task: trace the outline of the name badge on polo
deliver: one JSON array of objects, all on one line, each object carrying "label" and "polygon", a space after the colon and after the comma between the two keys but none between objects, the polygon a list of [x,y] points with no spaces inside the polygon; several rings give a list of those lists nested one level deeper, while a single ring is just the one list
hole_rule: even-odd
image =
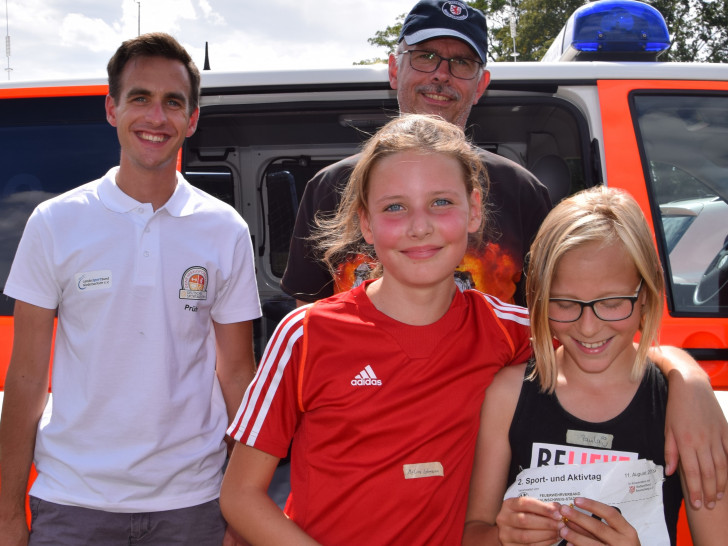
[{"label": "name badge on polo", "polygon": [[187,269],[182,276],[181,283],[181,288],[179,295],[179,299],[196,300],[207,300],[207,294],[208,272],[204,267],[198,266],[194,266]]},{"label": "name badge on polo", "polygon": [[75,276],[75,280],[77,291],[82,292],[111,288],[112,284],[112,274],[111,270],[99,270],[87,272],[77,273]]}]

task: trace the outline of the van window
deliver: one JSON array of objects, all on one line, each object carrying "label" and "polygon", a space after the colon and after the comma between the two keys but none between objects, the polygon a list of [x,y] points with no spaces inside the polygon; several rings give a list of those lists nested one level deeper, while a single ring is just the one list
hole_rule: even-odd
[{"label": "van window", "polygon": [[[341,91],[342,101],[249,104],[250,99],[244,95],[236,105],[234,95],[225,95],[225,101],[208,98],[210,105],[203,104],[197,132],[187,140],[183,157],[186,174],[216,168],[232,173],[236,206],[250,226],[258,258],[258,279],[262,299],[280,297],[278,283],[285,270],[298,204],[307,183],[316,172],[329,164],[358,152],[368,137],[397,113],[396,98],[354,101],[346,100],[347,92]],[[479,146],[513,160],[536,173],[551,190],[554,201],[582,188],[599,182],[594,168],[587,124],[582,114],[568,102],[541,92],[518,96],[508,92],[495,91],[473,108],[467,126],[468,135]]]},{"label": "van window", "polygon": [[[115,130],[106,120],[103,95],[79,97],[61,97],[0,100],[0,213],[0,292],[4,288],[13,258],[28,217],[38,203],[84,183],[103,176],[112,165],[119,164],[119,147]],[[0,315],[12,315],[12,300],[0,295]]]},{"label": "van window", "polygon": [[655,231],[666,268],[670,311],[681,316],[728,316],[728,149],[725,144],[728,138],[728,94],[680,93],[634,94],[632,98],[638,126],[638,133],[656,222]]}]

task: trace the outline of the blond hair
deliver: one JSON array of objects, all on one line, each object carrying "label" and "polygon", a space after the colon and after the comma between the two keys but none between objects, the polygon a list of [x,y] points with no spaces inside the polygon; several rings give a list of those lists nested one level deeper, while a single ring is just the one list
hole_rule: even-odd
[{"label": "blond hair", "polygon": [[642,288],[646,295],[646,304],[640,307],[640,339],[636,359],[631,371],[631,379],[636,380],[642,377],[647,361],[647,353],[650,346],[656,344],[663,306],[664,281],[661,267],[645,217],[635,200],[624,191],[600,186],[576,194],[562,201],[551,211],[542,224],[530,249],[526,285],[526,298],[531,318],[532,340],[536,365],[534,374],[539,377],[542,391],[553,392],[556,386],[558,372],[548,316],[548,304],[555,271],[561,258],[569,251],[591,242],[611,243],[620,242],[631,259],[643,281]]},{"label": "blond hair", "polygon": [[[476,150],[459,127],[437,116],[413,114],[407,114],[393,119],[381,128],[365,145],[359,160],[343,190],[337,213],[331,218],[316,216],[317,227],[312,238],[320,254],[321,258],[335,277],[337,267],[351,255],[364,255],[376,261],[375,249],[364,240],[359,221],[359,213],[368,213],[367,202],[371,172],[379,161],[394,154],[411,151],[423,154],[443,154],[456,160],[460,164],[463,181],[469,197],[474,190],[481,193],[481,229],[485,220],[484,206],[489,186],[487,173]],[[469,246],[479,248],[483,241],[483,230],[479,229],[469,236]],[[374,274],[378,276],[382,272],[377,270]]]}]

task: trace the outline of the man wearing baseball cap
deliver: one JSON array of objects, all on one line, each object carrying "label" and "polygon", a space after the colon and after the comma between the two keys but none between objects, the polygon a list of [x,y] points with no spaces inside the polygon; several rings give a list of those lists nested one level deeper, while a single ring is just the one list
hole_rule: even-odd
[{"label": "man wearing baseball cap", "polygon": [[[486,21],[482,12],[457,0],[422,0],[414,6],[404,21],[396,52],[389,59],[389,78],[391,87],[396,90],[400,113],[436,114],[464,129],[473,104],[478,102],[488,86],[490,75],[486,69],[487,45]],[[491,184],[488,199],[489,221],[484,239],[489,243],[478,252],[470,251],[454,275],[460,289],[473,288],[496,296],[504,301],[524,304],[523,260],[531,241],[551,205],[546,188],[524,168],[496,154],[482,150],[480,154],[488,172]],[[315,215],[335,211],[339,201],[339,188],[343,188],[360,156],[355,155],[323,169],[308,183],[301,199],[286,270],[281,282],[282,289],[301,304],[315,301],[357,285],[372,258],[356,255],[339,269],[342,273],[333,278],[311,247],[310,237]]]}]

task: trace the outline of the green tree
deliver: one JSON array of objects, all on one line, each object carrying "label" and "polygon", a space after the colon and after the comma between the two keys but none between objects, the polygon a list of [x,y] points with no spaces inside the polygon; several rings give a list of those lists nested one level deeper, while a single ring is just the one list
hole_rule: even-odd
[{"label": "green tree", "polygon": [[661,56],[660,60],[691,62],[695,61],[721,63],[728,62],[728,0],[652,0],[647,2],[662,13],[671,32],[672,46],[666,53]]},{"label": "green tree", "polygon": [[387,63],[389,55],[393,53],[397,46],[397,42],[406,14],[406,12],[397,16],[394,24],[381,31],[377,31],[373,37],[367,39],[368,43],[375,46],[386,48],[386,56],[383,58],[374,58],[353,63],[356,65],[368,65],[380,63]]},{"label": "green tree", "polygon": [[516,61],[537,61],[543,56],[573,11],[584,4],[584,0],[513,0],[513,8],[509,5],[504,9],[508,14],[507,19],[488,17],[490,45],[489,54],[494,61],[513,60],[513,37],[511,33],[511,12],[516,19],[516,33],[515,50],[518,54]]},{"label": "green tree", "polygon": [[[586,0],[473,0],[466,3],[484,11],[488,19],[489,61],[502,61],[513,60],[513,37],[511,31],[511,19],[515,19],[516,38],[515,43],[516,61],[535,61],[542,57],[572,12],[589,1]],[[664,61],[707,62],[728,62],[728,0],[644,0],[663,14],[670,30],[673,44],[670,49],[659,58]],[[394,51],[405,14],[398,17],[394,25],[376,33],[368,42],[373,45],[387,48],[387,54]],[[368,60],[356,64],[369,64],[373,61],[387,62],[385,58]]]}]

